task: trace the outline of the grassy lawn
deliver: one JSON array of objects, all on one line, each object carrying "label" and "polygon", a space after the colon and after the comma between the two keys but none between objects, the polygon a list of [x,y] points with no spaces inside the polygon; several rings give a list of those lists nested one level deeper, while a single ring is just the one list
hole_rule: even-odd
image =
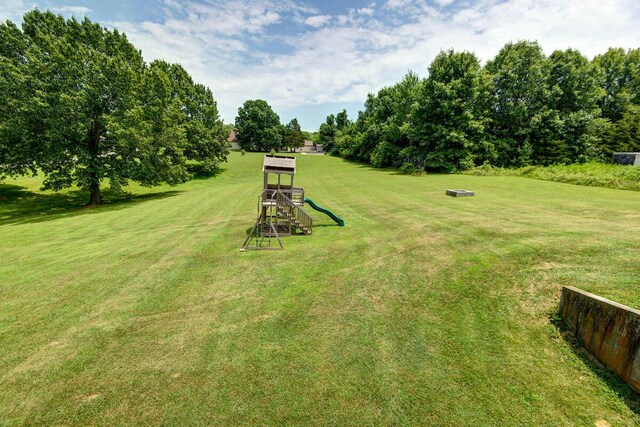
[{"label": "grassy lawn", "polygon": [[[88,196],[73,191],[59,195],[38,192],[38,179],[6,181],[0,191],[0,425],[42,424],[247,425],[317,424],[328,425],[602,425],[639,425],[639,399],[625,386],[570,345],[550,320],[557,307],[561,285],[573,285],[640,308],[640,233],[640,193],[503,176],[432,175],[417,177],[399,175],[325,156],[299,156],[297,181],[313,200],[342,216],[348,225],[342,229],[317,211],[308,210],[315,220],[314,235],[284,238],[285,252],[238,252],[253,219],[261,181],[262,155],[233,153],[221,174],[172,188],[130,188],[134,197],[97,208],[77,208]],[[464,188],[476,191],[474,198],[446,198],[445,188]]]}]

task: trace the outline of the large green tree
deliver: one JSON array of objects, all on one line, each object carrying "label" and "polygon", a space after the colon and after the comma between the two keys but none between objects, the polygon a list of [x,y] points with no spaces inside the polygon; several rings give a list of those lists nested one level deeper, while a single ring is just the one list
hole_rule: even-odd
[{"label": "large green tree", "polygon": [[413,145],[408,132],[411,127],[412,112],[417,101],[421,80],[415,73],[409,72],[401,81],[392,86],[382,88],[377,94],[369,94],[365,103],[365,110],[361,112],[354,123],[347,119],[346,112],[339,114],[340,118],[339,123],[345,123],[341,128],[336,126],[335,132],[336,152],[343,157],[355,160],[369,162],[377,167],[399,166],[411,157],[414,161],[413,154],[405,150]]},{"label": "large green tree", "polygon": [[492,146],[486,139],[485,131],[486,121],[485,105],[489,91],[489,81],[481,68],[478,58],[472,53],[449,51],[439,53],[429,68],[429,75],[422,88],[419,106],[414,112],[412,132],[413,138],[417,143],[428,167],[446,171],[464,170],[473,166],[477,162],[482,163],[492,151]]},{"label": "large green tree", "polygon": [[[204,166],[205,170],[211,171],[216,167],[220,158],[226,158],[227,151],[226,144],[228,133],[218,115],[217,106],[210,89],[203,85],[194,83],[191,77],[182,66],[161,61],[155,61],[150,64],[150,70],[154,73],[162,75],[167,83],[164,108],[168,110],[172,109],[176,111],[178,120],[177,125],[184,130],[185,142],[184,155],[189,159],[198,161]],[[172,122],[167,118],[165,124]]]},{"label": "large green tree", "polygon": [[[621,48],[611,48],[602,55],[595,56],[593,63],[601,74],[603,79],[602,86],[605,92],[599,103],[601,108],[603,117],[615,122],[621,119],[632,99],[633,95],[631,88],[631,77],[629,73],[630,70],[625,50]],[[640,66],[637,71],[640,73]],[[640,75],[637,80],[640,82]]]},{"label": "large green tree", "polygon": [[557,50],[548,58],[551,64],[549,85],[550,89],[550,107],[555,113],[554,120],[551,124],[552,139],[555,143],[548,146],[556,149],[544,153],[546,157],[540,159],[541,163],[547,164],[554,163],[569,163],[582,161],[600,155],[602,150],[601,143],[602,137],[607,127],[606,121],[602,119],[599,104],[605,93],[602,87],[602,75],[597,68],[583,55],[578,50],[568,49],[564,51]]},{"label": "large green tree", "polygon": [[408,161],[413,163],[416,167],[420,168],[424,166],[413,150],[414,145],[411,136],[413,113],[418,104],[422,80],[416,73],[409,71],[399,82],[392,86],[384,88],[379,91],[375,100],[368,106],[371,107],[369,118],[372,131],[368,135],[369,144],[378,136],[379,140],[375,148],[371,149],[370,158],[371,163],[377,167],[399,166]]},{"label": "large green tree", "polygon": [[336,134],[337,128],[336,127],[335,114],[331,114],[327,116],[325,122],[321,124],[318,133],[318,143],[323,145],[323,149],[328,152],[332,152],[334,150]]},{"label": "large green tree", "polygon": [[266,101],[258,99],[259,100],[247,100],[238,110],[238,114],[235,119],[236,137],[241,148],[245,150],[258,151],[263,151],[278,150],[283,145],[282,134],[282,130],[279,116],[273,111],[271,107]]},{"label": "large green tree", "polygon": [[283,146],[289,149],[295,149],[303,146],[305,141],[305,136],[301,129],[299,124],[297,118],[293,118],[288,124],[284,126],[283,139]]},{"label": "large green tree", "polygon": [[628,83],[631,102],[635,105],[640,105],[640,48],[627,51],[626,65],[628,76]]},{"label": "large green tree", "polygon": [[99,204],[101,184],[107,179],[112,188],[119,189],[131,179],[149,187],[164,182],[175,184],[190,179],[184,160],[191,158],[200,160],[210,167],[226,159],[226,150],[214,100],[207,88],[192,85],[181,92],[172,81],[172,73],[159,67],[147,67],[140,54],[121,32],[108,30],[86,19],[79,21],[36,10],[25,14],[22,31],[11,23],[0,24],[0,105],[0,172],[4,175],[17,175],[29,172],[44,174],[43,189],[58,190],[75,185],[90,192],[89,204]]},{"label": "large green tree", "polygon": [[626,150],[630,147],[636,146],[633,141],[638,137],[635,132],[636,126],[632,123],[637,122],[637,108],[640,104],[640,49],[626,51],[621,48],[611,48],[605,53],[595,57],[593,63],[602,76],[605,95],[600,101],[603,116],[611,121],[610,129],[605,135],[601,149],[601,156],[608,159],[613,151]]},{"label": "large green tree", "polygon": [[491,133],[494,138],[498,154],[497,163],[502,166],[521,166],[544,158],[551,149],[550,130],[549,124],[554,120],[553,111],[549,108],[550,94],[548,83],[550,76],[550,64],[538,43],[527,41],[506,44],[494,59],[488,62],[485,68],[491,75],[493,87],[492,101],[490,105]]}]

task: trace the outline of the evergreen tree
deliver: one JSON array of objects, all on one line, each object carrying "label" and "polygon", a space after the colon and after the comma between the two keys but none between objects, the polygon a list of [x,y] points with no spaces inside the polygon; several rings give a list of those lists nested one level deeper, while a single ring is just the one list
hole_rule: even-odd
[{"label": "evergreen tree", "polygon": [[305,141],[305,137],[298,122],[297,118],[293,118],[284,128],[283,141],[283,146],[290,149],[295,149],[303,146]]},{"label": "evergreen tree", "polygon": [[336,126],[337,130],[341,131],[350,124],[350,123],[346,109],[343,109],[342,111],[337,114],[335,118]]},{"label": "evergreen tree", "polygon": [[608,155],[615,151],[630,152],[640,152],[640,106],[634,105],[629,105],[627,109],[623,114],[622,118],[612,127],[608,136],[611,145]]}]

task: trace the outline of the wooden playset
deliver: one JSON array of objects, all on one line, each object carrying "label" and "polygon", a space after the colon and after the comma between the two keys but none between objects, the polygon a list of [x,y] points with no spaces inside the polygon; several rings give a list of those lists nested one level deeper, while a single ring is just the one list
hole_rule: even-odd
[{"label": "wooden playset", "polygon": [[[306,202],[314,209],[326,214],[332,218],[339,226],[344,226],[344,221],[330,211],[315,204],[311,199],[305,198],[304,188],[294,187],[294,179],[296,172],[296,158],[288,156],[265,155],[263,166],[263,188],[258,198],[257,218],[240,251],[248,249],[260,250],[265,249],[272,249],[279,250],[284,249],[281,238],[296,233],[307,235],[313,234],[313,219],[303,208]],[[272,239],[277,240],[277,246],[272,246]]]}]

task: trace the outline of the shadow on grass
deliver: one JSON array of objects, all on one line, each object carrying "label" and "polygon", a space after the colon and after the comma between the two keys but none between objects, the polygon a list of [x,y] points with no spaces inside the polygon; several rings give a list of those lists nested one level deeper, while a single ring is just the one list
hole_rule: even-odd
[{"label": "shadow on grass", "polygon": [[[335,227],[339,227],[339,225],[334,223],[332,224],[315,224],[313,225],[313,229],[320,228],[331,227],[331,228]],[[251,226],[245,230],[245,235],[249,235],[253,230],[254,226]],[[306,236],[300,232],[296,232],[291,235],[293,236]],[[281,236],[284,237],[288,237],[286,236]]]},{"label": "shadow on grass", "polygon": [[368,163],[352,160],[344,158],[341,158],[337,157],[345,163],[359,168],[364,169],[372,170],[380,172],[393,172],[398,171],[394,168],[379,168],[375,167]]},{"label": "shadow on grass", "polygon": [[550,317],[550,323],[556,327],[562,337],[574,354],[618,396],[622,399],[631,411],[640,416],[640,395],[636,394],[630,386],[628,385],[609,368],[605,366],[586,350],[566,327],[562,321],[555,314]]},{"label": "shadow on grass", "polygon": [[190,164],[186,166],[188,171],[192,176],[192,180],[201,180],[216,177],[222,173],[227,170],[223,168],[216,168],[212,170],[207,169],[204,165],[200,164]]},{"label": "shadow on grass", "polygon": [[428,172],[426,171],[420,174],[410,174],[404,173],[396,169],[383,169],[388,171],[390,175],[400,176],[413,177],[417,178],[433,176],[448,176],[461,175],[458,173],[433,172]]},{"label": "shadow on grass", "polygon": [[322,228],[329,227],[333,228],[335,227],[342,228],[344,227],[340,227],[337,223],[333,222],[331,223],[325,223],[317,224],[313,224],[313,228]]},{"label": "shadow on grass", "polygon": [[174,190],[135,195],[114,192],[107,189],[100,192],[103,199],[103,204],[99,206],[85,206],[89,197],[88,192],[78,190],[61,193],[48,194],[30,191],[20,185],[0,184],[0,225],[9,224],[35,223],[68,217],[99,212],[105,209],[122,209],[149,200],[160,199],[176,195],[182,192]]},{"label": "shadow on grass", "polygon": [[375,171],[382,173],[386,172],[389,175],[415,177],[422,177],[438,175],[438,176],[455,175],[455,173],[449,173],[438,171],[426,171],[420,174],[409,174],[402,172],[397,168],[391,167],[385,167],[379,168],[367,163],[346,159],[340,159],[344,162],[362,169],[365,169]]}]

